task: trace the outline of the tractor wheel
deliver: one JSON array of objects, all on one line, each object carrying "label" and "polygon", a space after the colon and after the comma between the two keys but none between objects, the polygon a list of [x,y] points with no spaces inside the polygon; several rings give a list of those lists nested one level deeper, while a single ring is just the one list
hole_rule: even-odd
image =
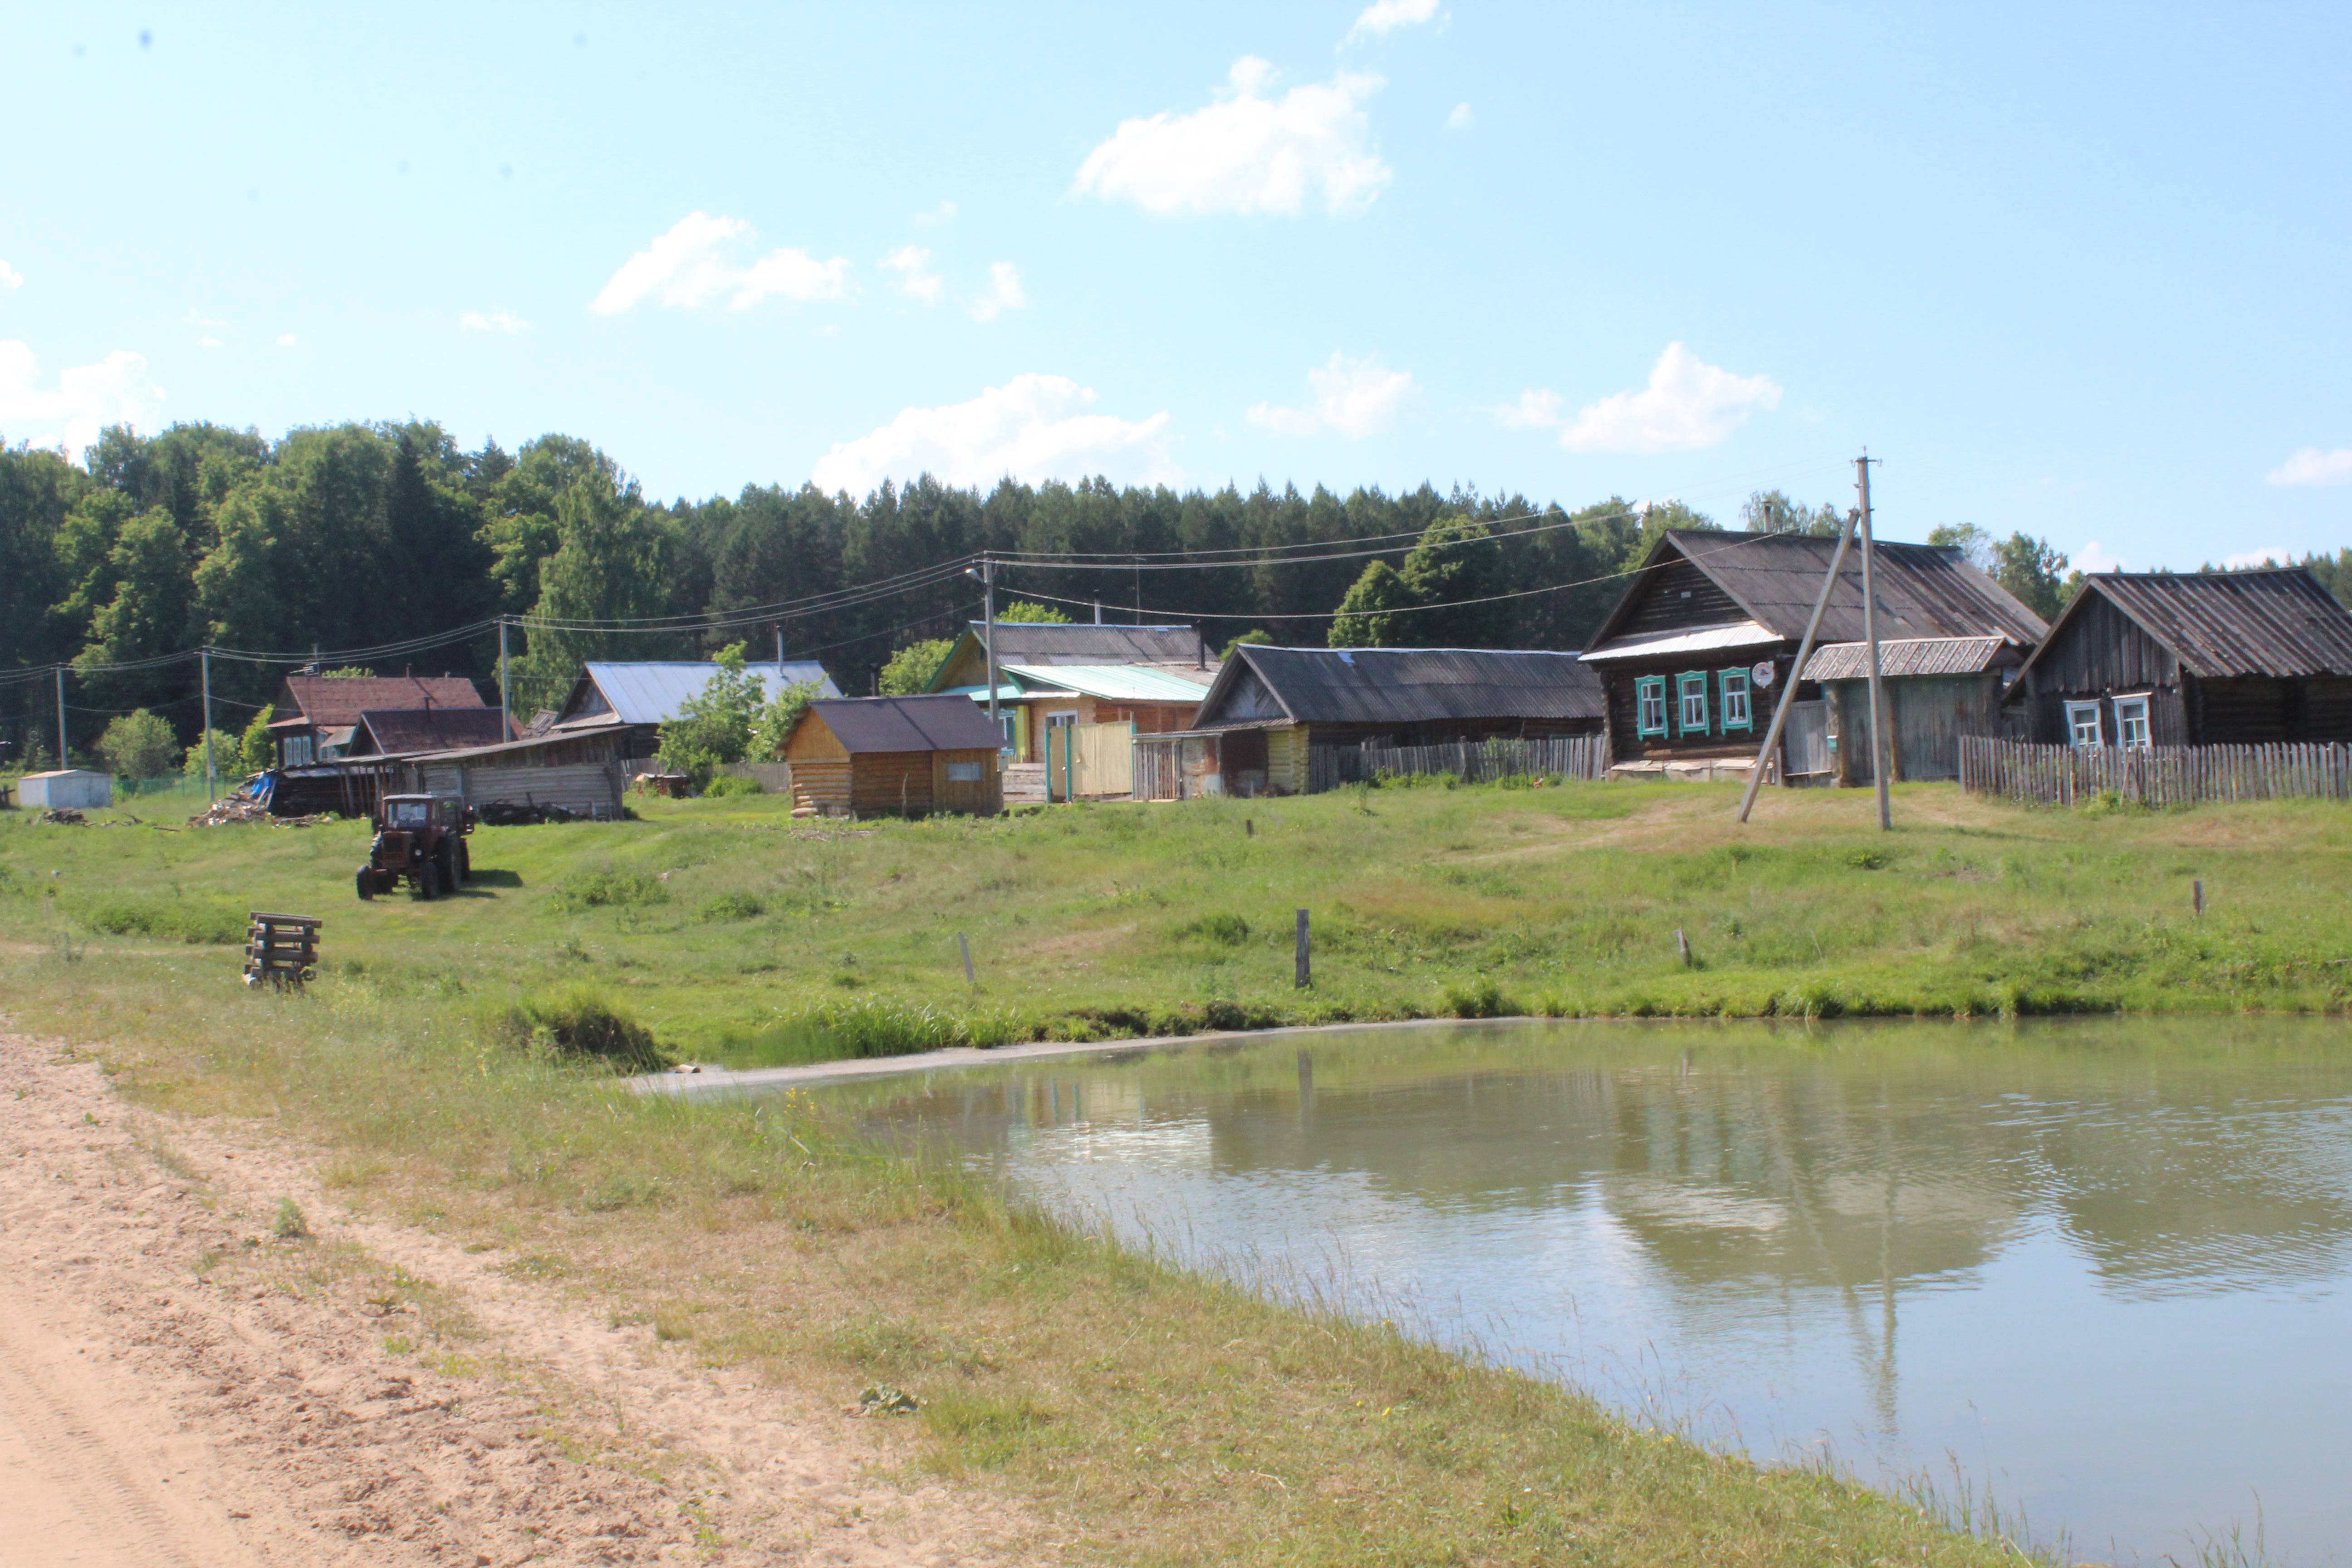
[{"label": "tractor wheel", "polygon": [[430,860],[421,864],[415,871],[414,885],[416,896],[422,900],[430,900],[436,897],[439,891],[438,868]]},{"label": "tractor wheel", "polygon": [[362,868],[358,870],[356,877],[357,897],[362,900],[372,900],[374,896],[374,880],[373,868]]},{"label": "tractor wheel", "polygon": [[457,858],[457,851],[454,841],[445,839],[435,862],[441,891],[446,895],[455,896],[463,880]]},{"label": "tractor wheel", "polygon": [[460,884],[470,883],[470,858],[469,847],[462,837],[456,846],[457,879]]}]

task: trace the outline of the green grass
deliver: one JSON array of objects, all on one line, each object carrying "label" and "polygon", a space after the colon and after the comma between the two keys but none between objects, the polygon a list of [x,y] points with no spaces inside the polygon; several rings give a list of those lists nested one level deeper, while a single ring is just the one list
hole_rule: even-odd
[{"label": "green grass", "polygon": [[[473,845],[478,884],[449,900],[352,900],[361,827],[45,826],[0,818],[0,991],[16,1026],[94,1045],[126,1094],[165,1110],[259,1118],[324,1149],[334,1186],[603,1298],[713,1363],[740,1365],[836,1405],[887,1387],[917,1401],[918,1460],[1056,1521],[1073,1561],[1253,1563],[1998,1562],[2011,1551],[1944,1530],[1932,1512],[1811,1469],[1762,1469],[1624,1423],[1572,1391],[1470,1363],[1385,1329],[1260,1300],[1008,1205],[985,1183],[851,1139],[844,1114],[803,1096],[699,1108],[620,1093],[596,1052],[637,1060],[633,1021],[670,1051],[774,1061],[992,1039],[1520,1010],[1694,1016],[2344,1009],[2352,931],[2344,894],[2352,810],[2320,803],[2098,815],[2016,811],[1924,786],[1895,793],[1901,832],[1875,835],[1860,795],[1773,795],[1750,829],[1733,826],[1725,788],[1614,786],[1372,791],[1302,800],[1078,807],[998,821],[795,825],[772,795],[649,805],[639,823],[483,830]],[[234,949],[185,940],[218,910],[320,913],[326,972],[306,995],[246,992]],[[1316,985],[1290,987],[1296,908],[1313,911]],[[126,901],[148,911],[135,928],[101,929]],[[969,935],[979,984],[965,984],[956,932]],[[2189,880],[2206,882],[2208,914],[2189,915]]]},{"label": "green grass", "polygon": [[[233,969],[244,910],[268,907],[325,916],[323,985],[383,999],[464,995],[491,1018],[593,985],[675,1056],[749,1065],[1036,1037],[1107,1037],[1277,1024],[1521,1013],[1655,1016],[1970,1016],[2196,1009],[2340,1010],[2352,983],[2352,921],[2343,899],[2352,810],[2324,801],[2210,807],[2181,814],[2020,811],[1924,785],[1896,791],[1897,832],[1875,834],[1865,797],[1843,791],[1773,794],[1746,829],[1730,822],[1727,787],[1608,785],[1360,790],[1307,799],[1075,806],[1000,819],[822,826],[791,820],[783,796],[646,803],[641,822],[481,829],[473,843],[476,884],[447,901],[354,900],[349,874],[365,852],[362,825],[181,828],[107,812],[83,828],[0,816],[0,931],[50,942],[56,931],[194,945]],[[1294,910],[1311,910],[1314,986],[1292,988]],[[2208,914],[2190,915],[2190,880],[2206,882]],[[964,984],[958,932],[971,946],[977,985]]]}]

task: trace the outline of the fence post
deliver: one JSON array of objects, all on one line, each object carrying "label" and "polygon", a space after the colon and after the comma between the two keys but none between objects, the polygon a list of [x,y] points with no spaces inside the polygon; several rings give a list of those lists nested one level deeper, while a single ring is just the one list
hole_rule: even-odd
[{"label": "fence post", "polygon": [[976,990],[976,982],[966,933],[961,931],[957,933],[959,946],[962,965],[968,985]]},{"label": "fence post", "polygon": [[1309,914],[1307,909],[1300,908],[1296,912],[1295,989],[1307,988],[1310,984]]}]

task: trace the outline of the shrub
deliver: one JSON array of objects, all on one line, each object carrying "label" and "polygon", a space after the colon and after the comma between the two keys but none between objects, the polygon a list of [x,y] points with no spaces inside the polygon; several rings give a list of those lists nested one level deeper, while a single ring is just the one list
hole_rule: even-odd
[{"label": "shrub", "polygon": [[758,779],[742,775],[721,774],[712,778],[703,793],[706,797],[718,798],[743,795],[759,795],[763,793],[763,787]]},{"label": "shrub", "polygon": [[1250,934],[1249,925],[1244,918],[1230,912],[1218,911],[1205,914],[1178,926],[1173,934],[1180,939],[1192,938],[1230,946],[1238,946],[1247,942]]},{"label": "shrub", "polygon": [[75,911],[79,920],[91,930],[111,935],[142,935],[192,944],[231,945],[244,942],[248,917],[236,908],[190,900],[117,897]]},{"label": "shrub", "polygon": [[765,912],[765,903],[757,894],[739,890],[719,894],[706,900],[698,910],[700,919],[708,923],[754,919]]},{"label": "shrub", "polygon": [[670,1058],[657,1044],[650,1031],[592,990],[576,990],[551,1003],[523,1003],[509,1008],[494,1031],[510,1044],[556,1056],[591,1059],[627,1071],[655,1071],[669,1065]]},{"label": "shrub", "polygon": [[1517,1016],[1522,1011],[1516,1002],[1503,994],[1492,978],[1483,978],[1466,985],[1447,987],[1444,994],[1443,1014],[1457,1018],[1492,1018]]},{"label": "shrub", "polygon": [[171,772],[180,751],[168,721],[148,710],[141,709],[112,720],[96,747],[110,771],[120,776],[135,779],[158,778]]},{"label": "shrub", "polygon": [[271,1228],[273,1236],[281,1240],[307,1239],[311,1234],[304,1213],[293,1200],[282,1197],[277,1204],[273,1215]]},{"label": "shrub", "polygon": [[614,908],[655,904],[667,901],[667,889],[654,877],[644,872],[620,870],[608,866],[593,866],[566,874],[552,886],[550,897],[556,908],[570,912],[581,912],[593,908]]}]

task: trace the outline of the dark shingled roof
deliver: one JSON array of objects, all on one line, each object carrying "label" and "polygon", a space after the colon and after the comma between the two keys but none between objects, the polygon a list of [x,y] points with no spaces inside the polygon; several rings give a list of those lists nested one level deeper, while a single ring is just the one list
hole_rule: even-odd
[{"label": "dark shingled roof", "polygon": [[2254,571],[2205,574],[2098,574],[2085,576],[2083,591],[2060,617],[2062,628],[2091,593],[2100,594],[2179,658],[2189,673],[2206,679],[2253,676],[2295,678],[2326,674],[2352,676],[2352,615],[2304,567]]},{"label": "dark shingled roof", "polygon": [[851,753],[999,749],[1003,740],[982,709],[964,695],[943,694],[905,697],[821,700],[811,702],[807,712],[822,720],[838,742]]},{"label": "dark shingled roof", "polygon": [[[1688,560],[1752,618],[1790,642],[1801,639],[1836,548],[1835,536],[1674,530],[1665,533],[1631,587],[1595,636],[1591,651],[1604,650],[1647,581],[1647,569],[1678,555]],[[1882,639],[1996,636],[2026,647],[2038,645],[2049,630],[2041,618],[1953,548],[1881,542],[1875,547],[1874,584],[1878,598],[1878,634]],[[1855,641],[1864,637],[1859,542],[1848,553],[1818,632],[1822,643]]]},{"label": "dark shingled roof", "polygon": [[1293,721],[1312,723],[1396,723],[1492,718],[1599,719],[1605,711],[1605,693],[1598,675],[1573,653],[1525,650],[1284,647],[1244,644],[1236,647],[1203,701],[1196,723],[1213,728],[1224,699],[1247,672],[1255,672]]},{"label": "dark shingled roof", "polygon": [[[1991,668],[2006,645],[1999,637],[1881,640],[1880,665],[1882,678],[1978,674]],[[1818,681],[1866,679],[1869,672],[1867,643],[1833,643],[1817,647],[1801,678],[1804,680]]]},{"label": "dark shingled roof", "polygon": [[[1010,623],[1000,621],[994,626],[995,656],[1000,665],[1195,663],[1202,650],[1199,637],[1190,626],[1130,626],[1076,624]],[[970,635],[979,638],[984,630],[982,623],[971,623]]]},{"label": "dark shingled roof", "polygon": [[503,716],[499,710],[482,707],[370,710],[361,713],[358,725],[373,741],[373,751],[381,753],[411,752],[495,744],[511,738],[506,734]]},{"label": "dark shingled roof", "polygon": [[337,727],[355,725],[365,711],[433,708],[482,709],[485,705],[472,680],[457,677],[333,677],[296,675],[286,678],[286,689],[299,713],[279,715],[271,728],[301,726]]}]

